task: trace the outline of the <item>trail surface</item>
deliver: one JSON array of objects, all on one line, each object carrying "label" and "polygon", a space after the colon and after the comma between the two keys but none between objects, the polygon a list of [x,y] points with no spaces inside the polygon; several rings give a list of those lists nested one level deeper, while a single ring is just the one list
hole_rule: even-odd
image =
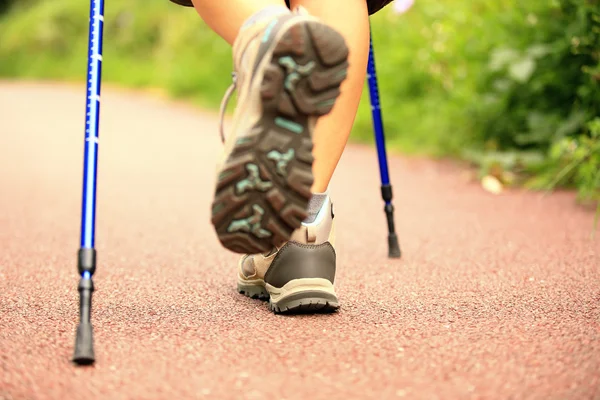
[{"label": "trail surface", "polygon": [[186,106],[106,89],[102,98],[97,230],[99,261],[93,307],[97,360],[93,368],[75,368],[70,362],[78,310],[76,252],[78,248],[83,154],[84,88],[50,84],[0,83],[0,399],[398,399],[600,399],[600,238],[592,239],[593,214],[576,206],[572,193],[548,195],[515,191],[492,197],[449,164],[390,157],[390,169],[395,191],[396,218],[404,255],[401,261],[387,260],[385,223],[380,196],[376,152],[366,147],[349,146],[331,186],[338,219],[338,290],[343,308],[335,315],[279,317],[269,312],[265,303],[243,297],[235,292],[235,266],[238,256],[221,249],[208,219],[217,154],[220,150],[216,118]]}]

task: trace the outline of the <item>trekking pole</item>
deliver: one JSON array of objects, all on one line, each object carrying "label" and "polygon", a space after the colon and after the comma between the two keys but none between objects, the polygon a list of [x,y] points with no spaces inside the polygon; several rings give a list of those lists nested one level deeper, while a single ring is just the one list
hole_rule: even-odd
[{"label": "trekking pole", "polygon": [[376,73],[373,43],[371,34],[367,76],[368,80],[373,124],[377,149],[381,179],[381,194],[385,204],[384,210],[386,215],[388,228],[388,236],[389,258],[401,258],[401,252],[397,235],[395,231],[394,216],[394,207],[392,203],[393,196],[389,176],[384,130],[380,105],[378,85]]},{"label": "trekking pole", "polygon": [[98,157],[98,139],[100,104],[104,7],[104,0],[91,0],[90,10],[87,76],[87,89],[84,158],[83,185],[80,248],[78,254],[78,270],[80,277],[78,288],[80,296],[80,321],[77,328],[73,361],[80,365],[89,365],[95,362],[93,331],[91,323],[91,315],[92,295],[94,288],[92,277],[96,268],[95,231],[96,203],[96,185]]}]

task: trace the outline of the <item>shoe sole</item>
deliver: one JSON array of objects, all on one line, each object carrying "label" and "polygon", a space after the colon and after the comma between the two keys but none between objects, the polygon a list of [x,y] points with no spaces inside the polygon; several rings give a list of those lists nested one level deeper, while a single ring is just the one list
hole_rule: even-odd
[{"label": "shoe sole", "polygon": [[253,79],[261,79],[260,94],[263,112],[260,120],[252,129],[252,135],[242,137],[236,142],[218,176],[212,210],[212,221],[222,246],[234,252],[244,254],[263,253],[288,241],[292,233],[307,216],[307,208],[313,182],[312,129],[309,125],[309,118],[326,115],[331,111],[340,92],[340,86],[346,77],[348,65],[348,49],[342,36],[331,28],[317,21],[301,20],[281,29],[271,51],[266,54],[271,60],[263,71],[262,77],[257,75]]},{"label": "shoe sole", "polygon": [[262,279],[250,281],[239,279],[237,288],[238,292],[250,298],[269,301],[269,309],[277,314],[331,313],[339,309],[339,302],[332,283],[324,279],[315,278],[305,279],[298,279],[290,281],[282,288],[276,288],[267,284]]}]

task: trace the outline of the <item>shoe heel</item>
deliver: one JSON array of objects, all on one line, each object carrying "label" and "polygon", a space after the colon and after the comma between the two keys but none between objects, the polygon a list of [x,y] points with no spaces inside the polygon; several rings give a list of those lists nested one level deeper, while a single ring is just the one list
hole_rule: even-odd
[{"label": "shoe heel", "polygon": [[267,284],[266,288],[270,295],[269,306],[270,310],[278,314],[317,313],[335,312],[339,307],[339,302],[332,283],[329,280],[320,278],[305,278],[289,281],[283,288],[279,289]]}]

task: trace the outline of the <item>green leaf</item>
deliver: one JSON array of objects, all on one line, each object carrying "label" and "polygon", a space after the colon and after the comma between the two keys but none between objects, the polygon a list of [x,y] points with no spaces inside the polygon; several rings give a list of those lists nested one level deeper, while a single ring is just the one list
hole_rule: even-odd
[{"label": "green leaf", "polygon": [[528,57],[520,60],[510,65],[509,72],[510,77],[516,81],[520,83],[525,83],[530,79],[534,72],[536,67],[536,61],[532,58]]},{"label": "green leaf", "polygon": [[574,134],[581,129],[585,121],[586,117],[586,113],[581,111],[573,111],[568,118],[559,125],[556,131],[556,136],[560,138]]},{"label": "green leaf", "polygon": [[600,117],[597,117],[588,123],[588,128],[590,131],[590,135],[594,138],[599,138],[600,140]]},{"label": "green leaf", "polygon": [[551,53],[553,49],[549,46],[545,44],[534,44],[527,49],[526,52],[529,56],[535,59],[538,59],[543,57]]},{"label": "green leaf", "polygon": [[491,71],[496,72],[501,70],[507,66],[511,64],[518,59],[519,53],[515,50],[507,48],[499,48],[492,51],[488,67]]}]

